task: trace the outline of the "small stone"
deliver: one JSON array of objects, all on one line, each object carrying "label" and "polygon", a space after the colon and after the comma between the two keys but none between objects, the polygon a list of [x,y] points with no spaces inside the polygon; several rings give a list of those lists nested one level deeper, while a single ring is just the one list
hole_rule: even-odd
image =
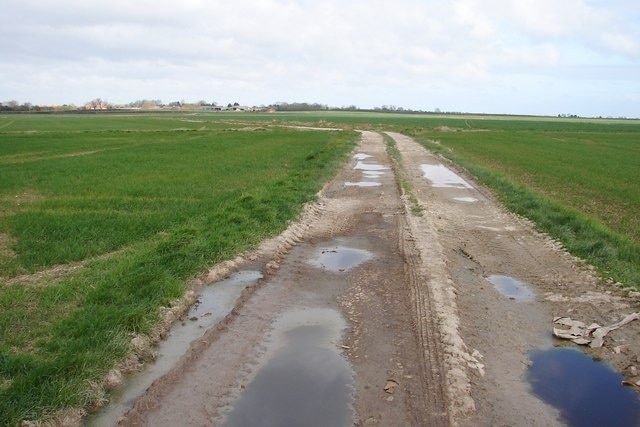
[{"label": "small stone", "polygon": [[377,416],[372,416],[367,418],[364,422],[365,425],[375,425],[380,423],[382,417],[380,416],[382,415],[375,415]]},{"label": "small stone", "polygon": [[399,384],[398,382],[392,379],[388,379],[383,389],[384,389],[385,392],[389,394],[393,394],[398,386]]}]

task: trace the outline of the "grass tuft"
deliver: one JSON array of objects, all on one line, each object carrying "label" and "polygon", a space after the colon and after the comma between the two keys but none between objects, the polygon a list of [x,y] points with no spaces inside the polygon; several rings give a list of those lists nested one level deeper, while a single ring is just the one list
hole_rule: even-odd
[{"label": "grass tuft", "polygon": [[409,203],[411,213],[416,216],[422,216],[425,209],[419,202],[413,192],[413,188],[409,180],[404,177],[402,171],[403,171],[402,164],[402,156],[397,148],[395,140],[385,133],[383,136],[387,148],[387,152],[392,160],[392,164],[399,188],[402,194],[406,196]]}]

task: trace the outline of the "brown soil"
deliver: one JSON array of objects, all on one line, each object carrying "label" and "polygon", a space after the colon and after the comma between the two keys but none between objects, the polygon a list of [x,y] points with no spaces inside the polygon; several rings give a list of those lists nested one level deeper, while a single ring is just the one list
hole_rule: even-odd
[{"label": "brown soil", "polygon": [[[552,345],[553,316],[567,315],[587,323],[610,324],[640,309],[638,298],[619,288],[602,285],[589,269],[563,251],[556,243],[534,231],[530,223],[505,211],[486,190],[466,176],[474,188],[435,188],[423,176],[421,164],[440,164],[444,162],[407,137],[392,133],[404,161],[398,172],[412,184],[414,194],[425,210],[421,216],[412,215],[405,196],[401,196],[380,134],[365,131],[357,151],[372,156],[365,161],[387,167],[378,187],[345,186],[345,182],[364,181],[354,159],[321,191],[318,202],[307,207],[300,222],[292,225],[283,235],[264,244],[258,250],[212,270],[201,282],[208,282],[240,268],[261,268],[266,277],[245,291],[231,314],[197,341],[169,374],[157,380],[121,420],[121,425],[218,425],[265,359],[272,324],[287,310],[323,307],[339,310],[348,324],[341,342],[335,344],[349,361],[354,373],[354,407],[357,425],[560,425],[557,411],[533,396],[524,378],[531,349]],[[374,258],[350,270],[331,274],[308,263],[321,246],[340,238],[372,253]],[[604,347],[591,352],[623,371],[638,364],[640,322],[633,322],[607,336]],[[492,274],[511,276],[528,283],[537,296],[533,302],[522,303],[505,298],[485,279]],[[453,197],[474,197],[476,202],[458,201]]]}]

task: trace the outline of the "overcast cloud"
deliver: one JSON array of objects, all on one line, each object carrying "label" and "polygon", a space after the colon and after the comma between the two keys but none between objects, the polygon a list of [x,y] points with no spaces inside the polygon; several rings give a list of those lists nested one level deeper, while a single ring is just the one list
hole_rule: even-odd
[{"label": "overcast cloud", "polygon": [[156,0],[0,0],[0,101],[15,100],[37,104],[83,103],[97,97],[119,104],[141,99],[231,102],[254,105],[278,102],[316,102],[333,106],[356,105],[363,108],[391,105],[417,109],[487,113],[576,114],[590,116],[640,116],[640,2],[636,0],[399,0],[252,0],[184,0],[178,1]]}]

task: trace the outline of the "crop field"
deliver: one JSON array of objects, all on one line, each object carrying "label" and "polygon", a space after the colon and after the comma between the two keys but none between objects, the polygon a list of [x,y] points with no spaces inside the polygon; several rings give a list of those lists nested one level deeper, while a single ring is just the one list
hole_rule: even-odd
[{"label": "crop field", "polygon": [[67,407],[82,407],[100,397],[88,391],[127,352],[131,334],[149,332],[159,317],[159,307],[184,294],[188,278],[284,229],[288,223],[331,176],[352,147],[355,136],[349,132],[304,132],[282,129],[241,129],[235,125],[193,121],[188,117],[11,116],[0,120],[0,418],[10,425]]},{"label": "crop field", "polygon": [[24,419],[36,419],[66,407],[84,407],[101,398],[101,391],[92,386],[127,353],[132,334],[149,332],[159,319],[159,308],[184,294],[189,278],[283,230],[345,160],[358,135],[349,131],[301,131],[278,127],[287,124],[397,131],[410,135],[429,148],[453,160],[488,185],[508,208],[535,221],[538,227],[561,241],[568,250],[590,262],[606,277],[640,289],[640,121],[339,112],[271,113],[215,113],[20,115],[0,116],[0,418],[12,426]]}]

